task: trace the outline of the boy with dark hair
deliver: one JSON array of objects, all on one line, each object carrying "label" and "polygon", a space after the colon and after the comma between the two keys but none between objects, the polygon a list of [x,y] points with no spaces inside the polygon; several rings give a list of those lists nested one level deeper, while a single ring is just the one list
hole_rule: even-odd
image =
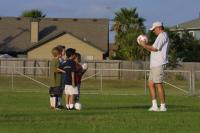
[{"label": "boy with dark hair", "polygon": [[83,75],[87,70],[88,69],[83,69],[83,68],[80,63],[81,61],[81,55],[79,53],[75,53],[75,57],[74,61],[76,62],[76,79],[78,91],[78,94],[74,96],[74,99],[75,103],[79,103],[80,97],[80,92],[81,80]]},{"label": "boy with dark hair", "polygon": [[71,48],[68,48],[66,51],[67,61],[60,66],[60,68],[64,70],[65,71],[64,80],[65,87],[64,92],[66,96],[66,106],[67,110],[72,110],[74,107],[74,95],[79,93],[78,92],[76,85],[77,85],[76,82],[75,78],[76,68],[76,63],[74,61],[75,53],[75,49]]},{"label": "boy with dark hair", "polygon": [[61,89],[60,82],[61,84],[61,73],[63,72],[65,72],[60,69],[59,68],[60,63],[59,62],[59,51],[57,47],[54,47],[51,52],[53,56],[53,59],[51,60],[50,69],[50,87],[49,91],[50,97],[50,107],[51,109],[55,109],[58,105],[58,97],[62,94]]}]

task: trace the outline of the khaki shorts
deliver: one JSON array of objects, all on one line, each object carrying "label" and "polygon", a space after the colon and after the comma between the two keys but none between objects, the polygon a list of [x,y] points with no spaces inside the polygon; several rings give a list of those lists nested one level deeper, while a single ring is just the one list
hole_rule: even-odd
[{"label": "khaki shorts", "polygon": [[149,80],[153,81],[155,83],[162,83],[164,79],[164,73],[165,65],[161,65],[163,66],[154,67],[150,69]]},{"label": "khaki shorts", "polygon": [[73,95],[78,94],[78,88],[76,87],[71,86],[73,85],[65,85],[65,90],[64,91],[66,95]]}]

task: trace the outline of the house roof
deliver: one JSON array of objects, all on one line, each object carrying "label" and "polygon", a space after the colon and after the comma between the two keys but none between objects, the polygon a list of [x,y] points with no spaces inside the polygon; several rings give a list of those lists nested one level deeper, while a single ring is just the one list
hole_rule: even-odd
[{"label": "house roof", "polygon": [[198,19],[195,19],[188,21],[175,25],[170,28],[172,29],[191,29],[195,30],[196,29],[200,29],[200,18],[196,18]]},{"label": "house roof", "polygon": [[40,40],[39,42],[32,46],[26,49],[27,50],[22,52],[31,51],[33,49],[37,48],[42,45],[45,44],[45,43],[50,41],[54,39],[55,38],[56,38],[65,34],[69,34],[74,37],[75,37],[80,40],[87,43],[88,45],[92,45],[91,46],[96,48],[102,51],[105,51],[101,48],[100,48],[88,41],[78,37],[79,36],[76,36],[72,33],[65,31],[59,31],[61,32],[56,32],[53,34],[52,34],[45,38]]},{"label": "house roof", "polygon": [[108,50],[108,35],[109,31],[108,24],[109,23],[108,19],[84,19],[62,18],[41,18],[39,22],[39,39],[38,43],[31,43],[30,38],[30,27],[32,18],[28,18],[22,17],[19,18],[15,17],[1,17],[0,20],[0,52],[17,52],[21,53],[22,52],[26,52],[31,49],[35,48],[39,46],[45,42],[55,38],[56,37],[66,33],[70,34],[79,39],[84,41],[97,48],[105,52]]}]

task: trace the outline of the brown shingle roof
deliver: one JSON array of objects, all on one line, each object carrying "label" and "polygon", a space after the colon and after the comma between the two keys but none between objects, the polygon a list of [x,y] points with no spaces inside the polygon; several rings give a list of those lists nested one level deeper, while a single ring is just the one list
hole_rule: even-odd
[{"label": "brown shingle roof", "polygon": [[182,23],[172,26],[171,29],[200,29],[200,18],[196,18],[198,19],[195,19]]},{"label": "brown shingle roof", "polygon": [[88,41],[78,37],[79,36],[76,36],[72,33],[65,31],[62,31],[58,32],[54,32],[54,34],[49,35],[43,39],[42,38],[39,42],[25,50],[27,51],[31,51],[31,50],[36,48],[44,44],[45,43],[50,41],[54,39],[55,38],[56,38],[65,34],[69,34],[84,42],[85,42],[89,45],[91,45],[91,46],[96,48],[102,51],[104,51],[104,50],[100,48]]},{"label": "brown shingle roof", "polygon": [[49,40],[50,39],[56,35],[64,31],[67,33],[71,33],[74,36],[89,43],[95,47],[100,49],[106,52],[108,49],[108,32],[109,34],[108,23],[109,23],[107,19],[81,19],[59,18],[44,18],[40,19],[39,26],[39,40],[38,44],[32,44],[30,41],[30,28],[31,18],[27,18],[5,17],[1,17],[0,20],[0,51],[7,52],[5,51],[16,52],[26,52],[28,49],[33,48],[34,45],[38,45],[45,40]]}]

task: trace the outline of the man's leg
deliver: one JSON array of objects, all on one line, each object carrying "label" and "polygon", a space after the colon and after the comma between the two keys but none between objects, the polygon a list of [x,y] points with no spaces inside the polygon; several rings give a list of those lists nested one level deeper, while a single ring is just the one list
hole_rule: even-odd
[{"label": "man's leg", "polygon": [[148,110],[151,111],[158,111],[159,110],[157,105],[156,94],[156,90],[154,82],[151,80],[149,80],[148,84],[150,91],[150,93],[152,101],[152,105],[150,109]]},{"label": "man's leg", "polygon": [[149,79],[148,84],[150,91],[151,98],[152,100],[156,99],[156,91],[155,86],[152,80],[150,80]]},{"label": "man's leg", "polygon": [[158,83],[157,85],[156,83],[156,87],[157,87],[160,100],[160,105],[161,103],[160,107],[160,111],[167,111],[167,109],[165,103],[165,93],[162,83]]},{"label": "man's leg", "polygon": [[157,85],[156,83],[156,88],[158,89],[159,99],[160,97],[160,102],[161,104],[165,103],[165,93],[162,83],[158,83]]}]

